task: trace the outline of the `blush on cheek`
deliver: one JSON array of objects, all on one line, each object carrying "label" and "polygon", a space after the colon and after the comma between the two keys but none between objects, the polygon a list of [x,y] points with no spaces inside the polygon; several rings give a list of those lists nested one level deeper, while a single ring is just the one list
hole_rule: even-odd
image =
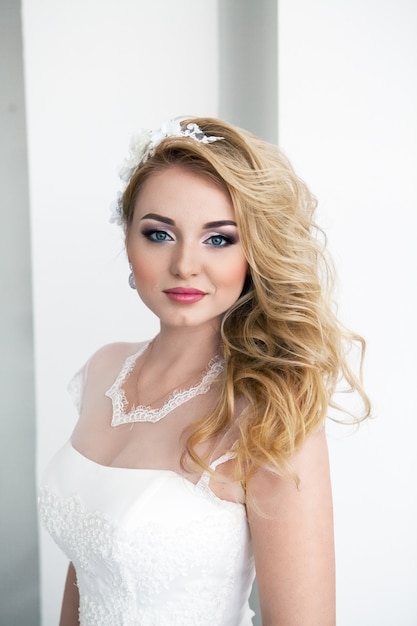
[{"label": "blush on cheek", "polygon": [[240,262],[234,269],[234,271],[230,273],[230,282],[236,289],[236,285],[240,285],[242,290],[248,276],[248,265],[246,261],[244,263]]},{"label": "blush on cheek", "polygon": [[155,286],[155,275],[152,271],[149,266],[147,268],[146,264],[139,263],[141,264],[136,263],[133,267],[133,270],[135,277],[136,284],[139,290],[142,286],[142,288],[151,289]]}]

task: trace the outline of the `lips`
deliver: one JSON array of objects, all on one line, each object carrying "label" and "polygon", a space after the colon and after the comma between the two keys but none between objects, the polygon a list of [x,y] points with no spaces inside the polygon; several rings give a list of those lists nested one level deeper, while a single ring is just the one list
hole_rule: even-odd
[{"label": "lips", "polygon": [[201,300],[207,295],[206,292],[197,289],[176,287],[178,288],[173,288],[164,290],[164,292],[172,301],[180,303],[192,303],[197,302]]}]

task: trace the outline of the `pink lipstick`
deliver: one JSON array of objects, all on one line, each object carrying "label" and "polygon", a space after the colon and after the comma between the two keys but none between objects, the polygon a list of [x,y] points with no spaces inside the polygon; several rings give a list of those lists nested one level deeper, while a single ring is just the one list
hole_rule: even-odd
[{"label": "pink lipstick", "polygon": [[173,288],[164,290],[164,292],[171,300],[175,302],[188,304],[197,302],[203,299],[206,295],[206,293],[196,289],[186,288]]}]

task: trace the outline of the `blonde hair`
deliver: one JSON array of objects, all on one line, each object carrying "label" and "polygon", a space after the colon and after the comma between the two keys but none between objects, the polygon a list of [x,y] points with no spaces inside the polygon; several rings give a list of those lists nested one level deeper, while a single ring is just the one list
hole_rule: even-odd
[{"label": "blonde hair", "polygon": [[[225,374],[219,400],[213,412],[196,423],[187,442],[188,455],[199,465],[205,467],[205,462],[194,452],[198,443],[220,437],[236,425],[238,435],[233,447],[236,457],[236,477],[245,482],[261,467],[268,467],[282,474],[292,475],[291,458],[307,437],[321,427],[330,406],[338,408],[333,397],[342,378],[362,401],[362,412],[354,418],[363,419],[370,414],[370,403],[360,381],[365,342],[360,336],[344,328],[337,319],[332,302],[333,270],[326,253],[326,237],[314,221],[316,201],[279,149],[243,130],[214,118],[192,118],[182,123],[196,123],[206,135],[221,136],[223,140],[208,144],[181,137],[167,137],[156,148],[154,153],[133,175],[123,197],[123,214],[128,234],[136,198],[146,179],[155,171],[176,164],[208,177],[228,192],[233,204],[243,249],[249,265],[249,275],[240,298],[224,316],[221,331],[225,361]],[[360,366],[357,375],[348,359],[349,347],[356,343],[360,350]],[[245,409],[236,420],[236,400],[245,398]]]}]

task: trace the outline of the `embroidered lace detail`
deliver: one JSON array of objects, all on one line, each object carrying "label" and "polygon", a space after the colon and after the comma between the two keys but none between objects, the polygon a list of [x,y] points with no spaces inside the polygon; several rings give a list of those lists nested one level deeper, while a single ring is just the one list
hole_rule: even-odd
[{"label": "embroidered lace detail", "polygon": [[198,518],[183,514],[180,524],[174,516],[164,515],[159,519],[138,521],[135,528],[129,529],[108,515],[99,511],[86,511],[78,497],[61,497],[49,487],[43,486],[39,496],[40,514],[48,531],[74,564],[77,572],[77,582],[80,594],[80,625],[86,626],[215,626],[223,623],[225,607],[233,588],[236,574],[235,564],[242,547],[242,540],[246,531],[245,507],[222,507],[222,501],[215,502],[213,507]]},{"label": "embroidered lace detail", "polygon": [[[199,480],[196,484],[196,488],[200,491],[212,496],[216,500],[218,498],[210,488],[209,483],[212,476],[209,471],[204,471]],[[236,457],[236,453],[233,451],[228,451],[209,465],[210,469],[214,471],[220,465]],[[224,500],[225,504],[230,504],[235,505],[239,503],[231,501]]]},{"label": "embroidered lace detail", "polygon": [[111,425],[115,427],[122,424],[134,422],[150,422],[154,423],[162,419],[169,413],[181,405],[187,402],[196,396],[207,392],[210,388],[212,383],[215,379],[224,369],[224,360],[220,357],[216,357],[210,361],[202,378],[196,385],[184,390],[180,389],[174,391],[160,408],[153,409],[148,406],[141,405],[134,407],[126,414],[125,409],[128,404],[122,385],[125,381],[132,370],[137,360],[147,347],[149,343],[144,346],[136,353],[127,358],[117,378],[105,395],[112,400],[113,413],[112,418]]}]

